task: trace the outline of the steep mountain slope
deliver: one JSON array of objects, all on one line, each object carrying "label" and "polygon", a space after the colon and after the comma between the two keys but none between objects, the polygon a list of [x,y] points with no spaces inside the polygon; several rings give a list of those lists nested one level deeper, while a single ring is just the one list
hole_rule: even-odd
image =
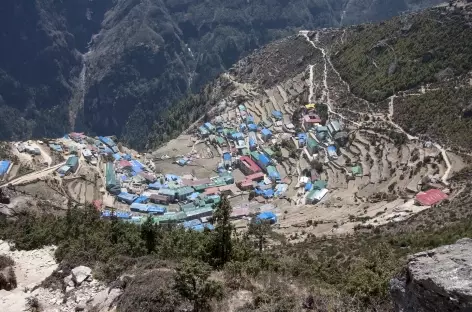
[{"label": "steep mountain slope", "polygon": [[332,47],[333,63],[342,77],[346,80],[354,94],[372,102],[371,109],[378,112],[387,112],[390,117],[408,132],[432,140],[440,141],[449,147],[470,149],[472,145],[469,133],[472,129],[470,109],[472,91],[470,81],[472,65],[472,18],[472,8],[459,2],[453,6],[445,6],[428,10],[418,14],[405,15],[378,25],[365,25],[348,29]]},{"label": "steep mountain slope", "polygon": [[330,27],[386,18],[405,10],[417,9],[439,3],[439,0],[403,0],[392,3],[370,0],[288,1],[276,0],[259,2],[225,1],[145,0],[96,0],[92,1],[76,0],[59,2],[50,0],[20,1],[7,0],[0,8],[1,44],[9,48],[0,52],[0,139],[23,138],[34,136],[57,136],[72,128],[93,133],[116,134],[135,147],[144,148],[149,136],[153,138],[152,142],[158,143],[152,132],[164,137],[176,130],[171,129],[163,135],[160,122],[153,122],[166,115],[165,109],[188,92],[197,90],[205,83],[250,51],[274,39],[287,35],[300,28]]}]

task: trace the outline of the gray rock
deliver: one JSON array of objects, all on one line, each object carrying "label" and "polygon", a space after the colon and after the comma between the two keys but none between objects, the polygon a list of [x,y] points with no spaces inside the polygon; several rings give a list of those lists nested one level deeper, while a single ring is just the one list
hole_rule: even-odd
[{"label": "gray rock", "polygon": [[75,311],[84,311],[86,309],[86,305],[85,303],[81,303],[79,304],[75,307]]},{"label": "gray rock", "polygon": [[74,286],[74,282],[73,279],[72,274],[70,275],[65,277],[64,280],[64,284],[69,287],[73,287]]},{"label": "gray rock", "polygon": [[408,312],[429,312],[472,311],[472,239],[466,238],[457,241],[455,244],[440,247],[429,251],[417,253],[409,258],[408,264],[403,276],[390,280],[390,292],[395,305],[395,311]]},{"label": "gray rock", "polygon": [[110,307],[111,307],[115,304],[117,299],[122,295],[123,291],[122,289],[116,288],[112,289],[108,288],[103,291],[97,294],[90,304],[91,308],[95,311],[104,312],[108,311]]},{"label": "gray rock", "polygon": [[89,267],[84,266],[80,266],[75,268],[72,270],[72,277],[74,281],[77,285],[79,285],[90,276],[92,271]]}]

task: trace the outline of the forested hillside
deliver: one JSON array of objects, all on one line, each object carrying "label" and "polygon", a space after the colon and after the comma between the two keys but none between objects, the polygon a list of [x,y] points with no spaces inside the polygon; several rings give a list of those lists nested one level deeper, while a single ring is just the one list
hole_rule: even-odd
[{"label": "forested hillside", "polygon": [[197,91],[203,85],[251,51],[272,40],[288,35],[301,28],[334,27],[368,21],[382,20],[404,11],[417,9],[439,3],[439,0],[404,0],[394,2],[366,0],[290,1],[275,0],[259,2],[235,1],[210,1],[113,0],[89,1],[75,0],[60,2],[50,0],[20,1],[7,0],[0,8],[1,45],[8,48],[0,52],[0,139],[22,139],[34,136],[59,136],[72,128],[98,134],[115,134],[134,147],[144,149],[151,138],[152,144],[157,144],[176,131],[174,127],[162,125],[162,117],[168,115],[165,110],[188,93]]}]

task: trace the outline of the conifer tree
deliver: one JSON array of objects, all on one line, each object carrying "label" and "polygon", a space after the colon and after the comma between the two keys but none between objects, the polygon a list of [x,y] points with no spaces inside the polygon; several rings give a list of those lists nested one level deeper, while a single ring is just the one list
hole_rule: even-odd
[{"label": "conifer tree", "polygon": [[218,267],[222,266],[229,261],[231,256],[232,250],[232,242],[231,235],[233,230],[233,226],[230,221],[230,217],[232,210],[232,208],[226,196],[224,196],[218,206],[213,215],[213,221],[215,224],[215,229],[213,235],[212,249],[214,265]]}]

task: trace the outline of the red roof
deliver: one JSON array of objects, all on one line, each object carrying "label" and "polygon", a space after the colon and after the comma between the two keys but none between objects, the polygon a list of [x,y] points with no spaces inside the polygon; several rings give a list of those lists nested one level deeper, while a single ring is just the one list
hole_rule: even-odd
[{"label": "red roof", "polygon": [[216,194],[219,193],[219,188],[217,187],[213,187],[206,189],[204,193],[208,195]]},{"label": "red roof", "polygon": [[261,169],[250,157],[246,156],[241,156],[240,159],[241,163],[245,166],[249,168],[252,172],[256,173],[261,171]]},{"label": "red roof", "polygon": [[254,181],[259,179],[263,179],[264,177],[264,173],[260,172],[259,172],[246,176],[246,180]]},{"label": "red roof", "polygon": [[321,123],[321,118],[319,116],[315,115],[306,115],[303,117],[305,122],[314,123]]},{"label": "red roof", "polygon": [[124,160],[120,160],[118,164],[118,167],[124,168],[127,167],[132,167],[132,164],[128,161]]},{"label": "red roof", "polygon": [[448,198],[448,196],[443,192],[437,189],[431,189],[425,192],[421,192],[416,195],[416,200],[422,205],[426,206],[430,206],[438,203],[443,200]]}]

